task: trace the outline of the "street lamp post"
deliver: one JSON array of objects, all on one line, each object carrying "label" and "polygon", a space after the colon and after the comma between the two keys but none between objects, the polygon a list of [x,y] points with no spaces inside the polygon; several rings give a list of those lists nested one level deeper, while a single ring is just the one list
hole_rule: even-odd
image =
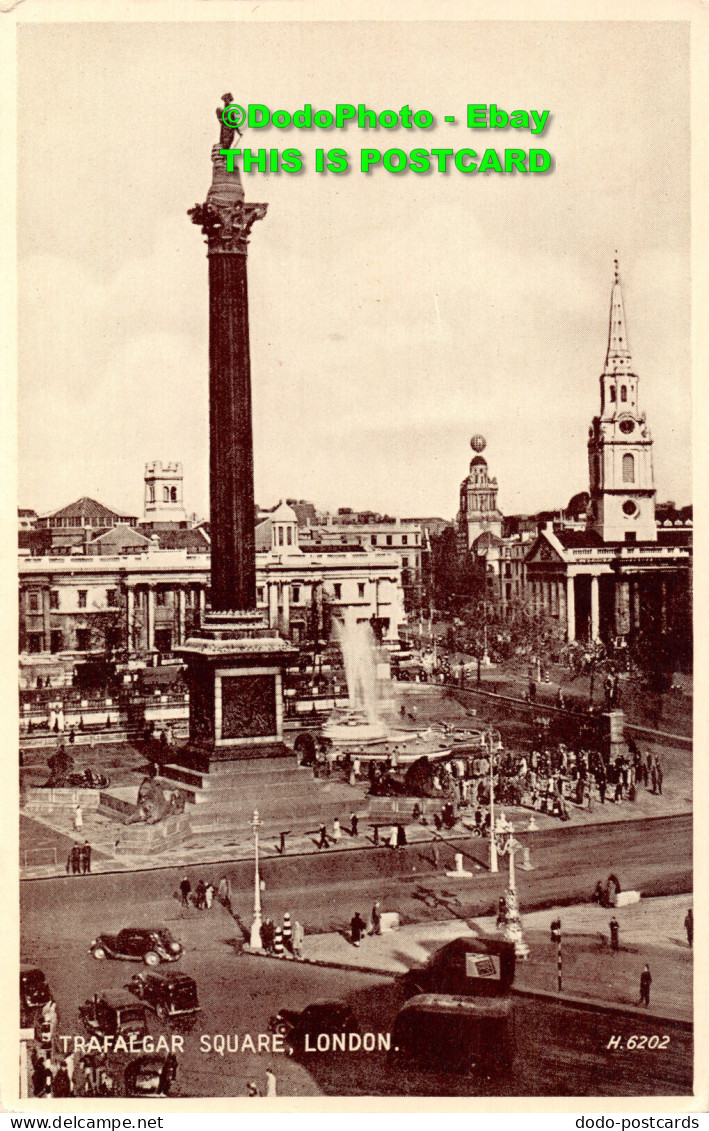
[{"label": "street lamp post", "polygon": [[514,857],[516,852],[523,847],[510,833],[502,850],[509,857],[509,875],[508,888],[503,897],[504,910],[498,917],[498,927],[506,940],[514,943],[516,957],[524,959],[529,957],[530,950],[524,939],[522,924],[519,908],[519,902],[516,890]]},{"label": "street lamp post", "polygon": [[490,873],[498,873],[499,869],[495,826],[494,805],[494,779],[493,756],[493,731],[491,726],[488,731],[490,771]]},{"label": "street lamp post", "polygon": [[262,919],[261,910],[261,891],[259,867],[259,846],[258,831],[261,823],[258,812],[255,808],[252,823],[252,827],[254,831],[255,868],[254,875],[254,914],[250,937],[250,946],[255,949],[261,949],[262,945],[261,934]]}]

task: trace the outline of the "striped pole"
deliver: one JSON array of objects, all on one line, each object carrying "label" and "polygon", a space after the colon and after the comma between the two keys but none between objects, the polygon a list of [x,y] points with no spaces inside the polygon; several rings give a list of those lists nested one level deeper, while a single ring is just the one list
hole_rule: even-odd
[{"label": "striped pole", "polygon": [[562,961],[561,938],[561,920],[557,919],[551,922],[551,933],[552,941],[556,941],[557,947],[557,989],[560,994],[562,990]]},{"label": "striped pole", "polygon": [[276,956],[280,958],[284,957],[284,952],[282,931],[280,927],[276,927],[274,933],[274,952]]},{"label": "striped pole", "polygon": [[287,911],[284,915],[282,935],[283,935],[283,943],[286,950],[292,952],[292,930],[290,914]]}]

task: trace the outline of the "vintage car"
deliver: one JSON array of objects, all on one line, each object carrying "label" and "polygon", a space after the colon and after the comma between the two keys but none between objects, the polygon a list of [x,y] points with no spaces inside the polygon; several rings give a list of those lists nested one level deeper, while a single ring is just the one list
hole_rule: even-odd
[{"label": "vintage car", "polygon": [[113,958],[128,961],[143,962],[149,966],[155,966],[163,962],[175,962],[182,956],[183,950],[182,945],[174,939],[167,928],[148,928],[133,927],[123,929],[116,935],[102,934],[93,940],[88,951],[97,959]]},{"label": "vintage car", "polygon": [[129,1063],[124,1074],[124,1093],[126,1097],[155,1096],[167,1096],[177,1073],[177,1062],[175,1056],[171,1054],[165,1055],[150,1054],[137,1058]]},{"label": "vintage car", "polygon": [[390,1056],[395,1064],[416,1063],[430,1069],[465,1073],[477,1072],[490,1077],[510,1069],[515,1045],[514,1006],[510,997],[469,997],[439,994],[423,994],[411,998],[400,1010],[394,1023]]},{"label": "vintage car", "polygon": [[199,1004],[196,983],[190,976],[172,971],[165,973],[153,971],[143,971],[135,974],[126,988],[148,1007],[153,1010],[161,1021],[172,1019],[189,1020],[194,1018],[201,1008]]},{"label": "vintage car", "polygon": [[[339,1034],[359,1032],[359,1026],[356,1018],[348,1006],[340,1001],[319,1001],[311,1004],[301,1011],[282,1009],[270,1020],[269,1027],[271,1031],[283,1037],[288,1041],[290,1053],[313,1051],[318,1034]],[[312,1048],[306,1047],[306,1037],[312,1038]]]},{"label": "vintage car", "polygon": [[33,1026],[37,1010],[48,1003],[51,999],[51,993],[44,974],[40,969],[28,964],[22,964],[20,968],[20,994],[21,1028]]},{"label": "vintage car", "polygon": [[503,940],[474,937],[460,937],[451,941],[434,953],[424,967],[409,970],[402,980],[406,996],[425,994],[439,994],[495,997],[507,994],[514,980],[515,972],[514,944]]},{"label": "vintage car", "polygon": [[124,990],[106,990],[95,994],[78,1010],[82,1021],[91,1034],[103,1037],[124,1037],[133,1033],[143,1037],[147,1032],[147,1026],[145,1006]]}]

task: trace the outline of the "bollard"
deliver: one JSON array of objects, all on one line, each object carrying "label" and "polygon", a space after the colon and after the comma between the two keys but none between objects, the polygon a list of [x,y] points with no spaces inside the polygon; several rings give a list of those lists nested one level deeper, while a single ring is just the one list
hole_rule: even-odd
[{"label": "bollard", "polygon": [[521,865],[521,870],[532,870],[532,867],[530,859],[530,851],[529,847],[523,847],[523,861]]},{"label": "bollard", "polygon": [[290,914],[287,911],[284,915],[282,934],[283,944],[285,949],[292,952],[292,930]]},{"label": "bollard", "polygon": [[452,871],[447,871],[445,876],[454,878],[457,877],[471,877],[472,873],[463,869],[463,853],[455,853],[455,869]]},{"label": "bollard", "polygon": [[274,954],[279,958],[283,958],[284,956],[283,937],[281,927],[276,927],[274,933]]}]

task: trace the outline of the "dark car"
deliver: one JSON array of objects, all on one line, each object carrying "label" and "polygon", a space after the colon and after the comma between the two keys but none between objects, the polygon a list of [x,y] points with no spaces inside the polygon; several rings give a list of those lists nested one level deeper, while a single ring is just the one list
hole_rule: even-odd
[{"label": "dark car", "polygon": [[163,962],[175,962],[182,956],[183,946],[175,940],[167,928],[124,928],[116,935],[102,934],[92,941],[89,950],[95,959],[113,958],[128,961],[143,962],[149,966],[155,966]]},{"label": "dark car", "polygon": [[423,994],[412,998],[401,1008],[394,1022],[391,1057],[394,1063],[416,1063],[434,1070],[465,1072],[477,1071],[492,1076],[510,1068],[514,1050],[514,1007],[510,997],[468,997],[438,994]]},{"label": "dark car", "polygon": [[53,999],[44,974],[39,968],[26,964],[20,966],[20,993],[21,1027],[29,1027],[33,1025],[37,1010]]},{"label": "dark car", "polygon": [[172,1019],[193,1019],[200,1010],[196,984],[193,978],[187,975],[175,972],[163,973],[152,971],[146,971],[135,974],[126,988],[148,1007],[153,1010],[161,1021]]},{"label": "dark car", "polygon": [[[301,1011],[282,1009],[271,1020],[269,1024],[271,1031],[284,1037],[290,1045],[289,1052],[304,1052],[313,1051],[318,1034],[342,1034],[359,1032],[359,1026],[356,1018],[348,1006],[340,1001],[324,1001],[311,1004]],[[312,1039],[306,1048],[306,1036]]]},{"label": "dark car", "polygon": [[124,1074],[124,1092],[127,1097],[153,1096],[167,1096],[177,1073],[177,1062],[173,1053],[166,1056],[151,1054],[132,1060],[127,1067]]},{"label": "dark car", "polygon": [[145,1006],[139,1002],[124,990],[107,990],[93,995],[78,1011],[83,1023],[92,1034],[105,1037],[125,1036],[134,1033],[142,1036],[147,1033]]},{"label": "dark car", "polygon": [[514,944],[506,941],[474,937],[460,937],[453,940],[434,953],[424,967],[410,970],[403,978],[404,990],[407,996],[422,994],[439,994],[493,997],[507,995],[514,980],[515,970]]}]

